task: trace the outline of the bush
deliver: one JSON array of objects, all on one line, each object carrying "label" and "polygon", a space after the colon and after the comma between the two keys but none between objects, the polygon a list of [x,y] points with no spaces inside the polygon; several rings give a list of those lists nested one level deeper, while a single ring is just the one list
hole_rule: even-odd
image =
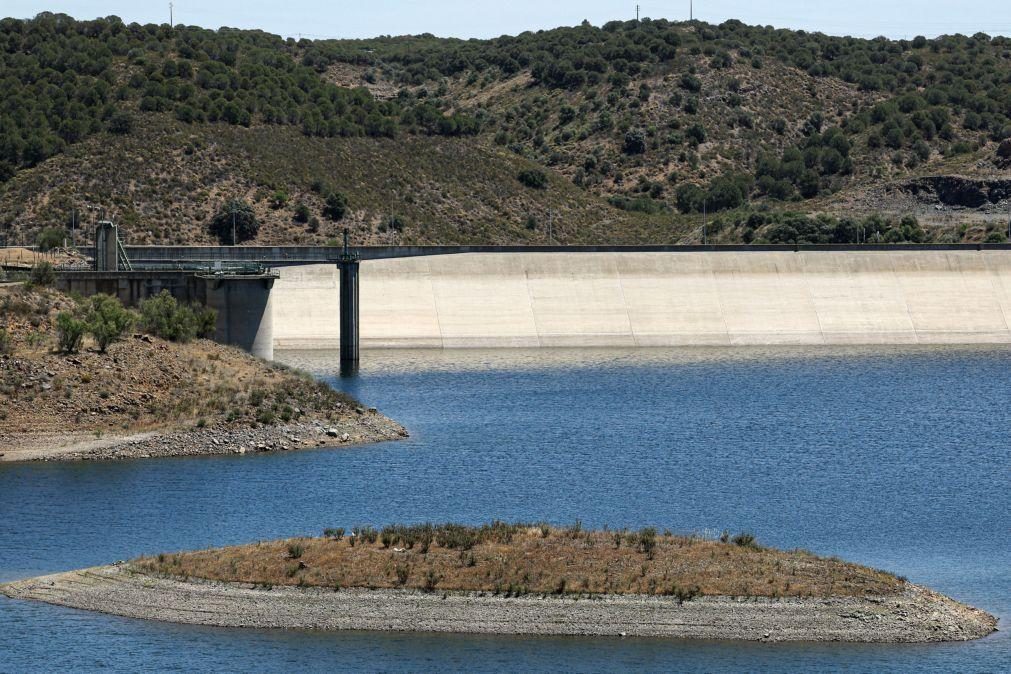
[{"label": "bush", "polygon": [[132,327],[135,321],[135,315],[123,307],[118,299],[109,295],[99,294],[90,298],[90,302],[85,320],[88,332],[94,337],[100,352],[104,353],[109,345],[118,339],[128,330]]},{"label": "bush", "polygon": [[115,134],[122,135],[129,134],[133,129],[134,122],[133,117],[130,113],[123,111],[116,111],[110,118],[108,124],[109,131]]},{"label": "bush", "polygon": [[545,172],[537,169],[526,169],[519,172],[517,176],[518,181],[525,186],[535,189],[546,189],[548,183],[548,179]]},{"label": "bush", "polygon": [[646,141],[644,133],[636,130],[627,132],[624,137],[623,148],[623,152],[630,155],[643,154],[646,150]]},{"label": "bush", "polygon": [[743,532],[731,538],[731,542],[735,545],[742,547],[753,549],[760,549],[754,534]]},{"label": "bush", "polygon": [[69,238],[68,233],[64,229],[56,227],[47,227],[40,231],[36,239],[36,244],[41,252],[47,252],[53,249],[61,247],[65,240]]},{"label": "bush", "polygon": [[290,559],[297,559],[301,558],[304,552],[304,547],[300,544],[294,543],[287,546],[288,555]]},{"label": "bush", "polygon": [[349,201],[346,195],[341,192],[334,192],[326,196],[323,211],[324,216],[334,221],[341,221],[345,216],[349,208]]},{"label": "bush", "polygon": [[167,290],[162,290],[159,294],[140,302],[140,322],[143,330],[169,341],[187,342],[196,337],[210,337],[214,334],[217,317],[216,310],[199,306],[188,307],[180,304]]},{"label": "bush", "polygon": [[51,286],[55,281],[55,272],[52,264],[46,261],[41,261],[33,266],[29,278],[30,284],[40,286]]},{"label": "bush", "polygon": [[0,355],[12,355],[13,351],[12,339],[8,331],[4,328],[0,328]]},{"label": "bush", "polygon": [[64,353],[74,353],[80,350],[87,327],[84,321],[77,318],[69,312],[60,312],[56,318],[56,324],[58,344],[59,350]]},{"label": "bush", "polygon": [[289,200],[289,196],[283,190],[277,190],[270,198],[269,202],[272,209],[277,210],[286,206]]},{"label": "bush", "polygon": [[345,532],[345,528],[326,528],[323,533],[324,537],[339,540],[343,539]]},{"label": "bush", "polygon": [[300,203],[295,207],[294,219],[296,222],[303,223],[308,223],[311,216],[311,212],[308,206],[304,203]]},{"label": "bush", "polygon": [[210,233],[216,236],[222,245],[234,245],[253,239],[257,236],[260,225],[250,204],[243,200],[233,199],[222,205],[218,212],[212,217],[209,227]]}]

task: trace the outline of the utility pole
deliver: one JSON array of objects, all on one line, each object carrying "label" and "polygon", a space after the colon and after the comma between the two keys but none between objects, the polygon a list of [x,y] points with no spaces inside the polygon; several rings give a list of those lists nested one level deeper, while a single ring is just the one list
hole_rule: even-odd
[{"label": "utility pole", "polygon": [[703,244],[707,246],[707,200],[704,200],[703,207]]},{"label": "utility pole", "polygon": [[690,0],[690,16],[689,21],[692,22],[693,20],[693,0]]},{"label": "utility pole", "polygon": [[636,22],[639,23],[640,19],[640,5],[636,4]]},{"label": "utility pole", "polygon": [[72,207],[72,234],[71,241],[73,246],[76,247],[76,207]]},{"label": "utility pole", "polygon": [[548,237],[550,243],[554,243],[553,236],[553,212],[550,208],[548,211]]},{"label": "utility pole", "polygon": [[174,28],[174,16],[173,11],[174,7],[172,2],[169,3],[170,15],[170,28]]},{"label": "utility pole", "polygon": [[232,245],[235,246],[236,244],[236,205],[233,199],[230,209],[232,218]]}]

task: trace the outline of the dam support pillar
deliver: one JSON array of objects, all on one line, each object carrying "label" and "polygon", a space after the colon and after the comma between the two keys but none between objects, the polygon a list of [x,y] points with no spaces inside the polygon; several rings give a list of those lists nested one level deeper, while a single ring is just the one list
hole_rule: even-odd
[{"label": "dam support pillar", "polygon": [[359,275],[360,259],[357,253],[352,253],[349,248],[349,232],[345,228],[343,251],[337,262],[340,272],[340,367],[341,375],[352,375],[357,372],[359,361]]},{"label": "dam support pillar", "polygon": [[216,310],[217,318],[214,340],[236,346],[266,360],[273,360],[273,316],[271,300],[271,290],[277,274],[266,273],[245,275],[212,274],[197,275],[205,281],[205,305]]}]

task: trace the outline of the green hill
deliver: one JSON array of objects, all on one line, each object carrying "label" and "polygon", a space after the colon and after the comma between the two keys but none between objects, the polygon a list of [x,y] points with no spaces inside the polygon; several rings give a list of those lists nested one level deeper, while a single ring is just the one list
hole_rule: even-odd
[{"label": "green hill", "polygon": [[[109,208],[136,242],[206,242],[208,219],[227,198],[248,199],[263,225],[256,243],[324,242],[349,225],[358,241],[418,243],[546,242],[590,243],[697,241],[704,209],[715,241],[849,241],[865,235],[883,240],[998,240],[1011,194],[1011,40],[979,34],[904,41],[855,39],[743,25],[641,21],[579,26],[486,40],[439,39],[429,35],[352,41],[285,40],[259,31],[126,24],[114,17],[90,22],[45,13],[30,21],[0,20],[0,76],[6,95],[0,103],[0,221],[9,237],[31,239],[42,227],[66,224],[72,209],[92,204]],[[349,209],[338,222],[323,206],[329,193],[345,195]]]}]

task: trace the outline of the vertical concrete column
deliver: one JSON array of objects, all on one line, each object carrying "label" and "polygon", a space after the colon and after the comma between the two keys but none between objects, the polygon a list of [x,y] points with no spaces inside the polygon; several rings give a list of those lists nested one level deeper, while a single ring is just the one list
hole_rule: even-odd
[{"label": "vertical concrete column", "polygon": [[353,374],[357,369],[359,361],[359,270],[360,264],[358,259],[343,259],[339,264],[340,274],[340,363],[342,374]]},{"label": "vertical concrete column", "polygon": [[206,277],[206,291],[207,305],[217,311],[215,341],[237,346],[263,359],[273,360],[273,316],[271,300],[271,290],[274,278],[269,276],[249,276],[215,277]]},{"label": "vertical concrete column", "polygon": [[119,262],[118,249],[118,228],[111,222],[103,221],[98,223],[96,231],[96,244],[95,259],[96,271],[118,271]]}]

